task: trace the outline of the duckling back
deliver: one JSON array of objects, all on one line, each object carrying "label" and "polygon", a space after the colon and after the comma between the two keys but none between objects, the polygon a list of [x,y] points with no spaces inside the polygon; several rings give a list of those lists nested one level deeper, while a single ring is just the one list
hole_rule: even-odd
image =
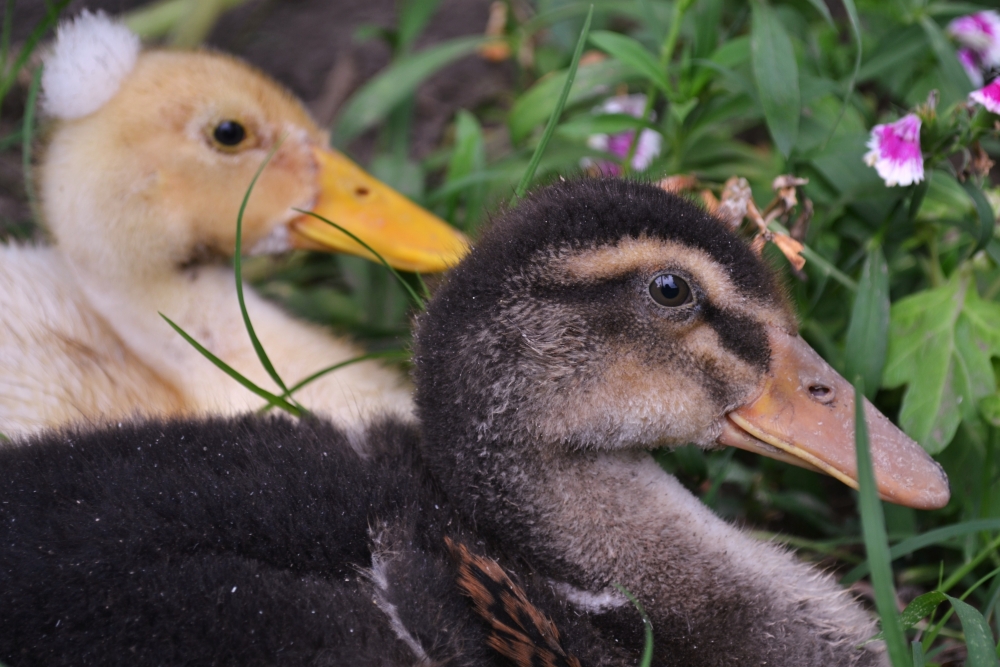
[{"label": "duckling back", "polygon": [[[32,439],[20,447],[0,451],[0,521],[6,527],[0,555],[0,629],[0,661],[9,666],[91,664],[115,665],[202,664],[445,665],[511,665],[489,642],[498,633],[480,619],[455,580],[484,547],[447,502],[425,470],[414,425],[392,419],[372,423],[365,432],[352,435],[324,421],[246,416],[232,419],[129,421],[95,430],[70,430]],[[532,601],[543,603],[570,654],[592,659],[584,664],[620,664],[599,658],[609,649],[586,620],[558,601],[545,580],[507,560]],[[363,442],[366,456],[353,452]],[[612,648],[611,655],[629,654]]]},{"label": "duckling back", "polygon": [[5,322],[0,328],[0,432],[10,437],[39,430],[47,425],[86,421],[97,414],[110,421],[128,417],[138,405],[149,415],[179,414],[186,411],[184,400],[176,390],[139,361],[108,324],[89,307],[58,252],[47,246],[0,246],[0,312]]}]

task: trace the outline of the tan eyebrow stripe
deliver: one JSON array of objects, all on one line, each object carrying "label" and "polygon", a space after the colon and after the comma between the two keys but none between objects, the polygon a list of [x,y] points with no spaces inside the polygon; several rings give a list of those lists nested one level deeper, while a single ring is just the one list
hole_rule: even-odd
[{"label": "tan eyebrow stripe", "polygon": [[696,280],[717,308],[752,316],[762,322],[786,328],[796,328],[794,319],[787,310],[746,296],[736,285],[722,266],[703,251],[677,242],[642,237],[625,239],[613,246],[607,245],[588,250],[573,252],[554,260],[551,274],[568,283],[601,281],[637,271],[651,274],[664,269],[673,269],[686,272]]}]

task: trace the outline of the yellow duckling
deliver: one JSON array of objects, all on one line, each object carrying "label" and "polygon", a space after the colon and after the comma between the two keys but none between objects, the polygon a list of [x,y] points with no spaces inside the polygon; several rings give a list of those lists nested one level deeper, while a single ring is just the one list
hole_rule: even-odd
[{"label": "yellow duckling", "polygon": [[[465,254],[466,241],[460,234],[326,147],[326,136],[291,95],[251,67],[228,56],[206,52],[141,51],[138,37],[104,15],[85,14],[61,26],[43,73],[43,109],[56,123],[38,169],[42,214],[55,244],[51,246],[0,245],[0,431],[10,437],[69,422],[111,420],[138,414],[234,413],[262,406],[261,400],[206,360],[159,317],[163,313],[235,369],[269,391],[280,392],[258,361],[240,315],[232,269],[216,260],[234,255],[237,213],[252,177],[273,152],[250,197],[243,220],[243,247],[253,254],[308,246],[363,255],[367,252],[343,233],[293,209],[313,210],[351,230],[398,268],[426,272],[442,270]],[[356,347],[316,326],[297,321],[248,289],[245,302],[256,330],[278,373],[291,385],[320,368],[361,355]],[[410,388],[398,373],[372,361],[346,367],[302,389],[295,397],[315,412],[352,422],[377,409],[410,414]]]}]

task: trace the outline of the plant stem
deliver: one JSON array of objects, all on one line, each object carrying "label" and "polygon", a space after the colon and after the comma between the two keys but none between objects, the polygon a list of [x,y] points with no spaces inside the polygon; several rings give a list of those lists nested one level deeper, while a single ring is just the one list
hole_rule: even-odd
[{"label": "plant stem", "polygon": [[567,74],[567,78],[556,106],[544,130],[539,144],[533,154],[527,168],[515,190],[514,201],[524,196],[540,162],[543,152],[553,133],[564,108],[576,74],[589,31],[593,15],[593,5],[591,5],[577,43],[572,61]]},{"label": "plant stem", "polygon": [[[681,24],[684,15],[694,0],[677,0],[667,35],[661,47],[659,63],[661,69],[666,70],[671,62],[678,38]],[[631,165],[638,147],[641,130],[635,130],[629,149],[622,168],[625,175],[629,174],[631,170]],[[648,121],[652,108],[656,101],[657,89],[655,85],[651,83],[647,86],[645,107],[642,114],[643,121]],[[671,86],[669,76],[667,76],[667,85]],[[674,95],[676,98],[676,91],[671,91]]]}]

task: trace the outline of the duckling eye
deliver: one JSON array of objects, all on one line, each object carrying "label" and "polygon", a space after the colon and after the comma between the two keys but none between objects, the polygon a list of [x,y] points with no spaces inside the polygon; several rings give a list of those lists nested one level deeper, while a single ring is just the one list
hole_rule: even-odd
[{"label": "duckling eye", "polygon": [[654,278],[649,287],[650,295],[658,304],[669,307],[678,307],[686,304],[691,301],[691,289],[685,280],[673,274],[661,274]]},{"label": "duckling eye", "polygon": [[246,137],[246,131],[243,125],[235,121],[229,120],[223,120],[215,128],[213,132],[213,137],[216,142],[225,147],[234,147],[241,143]]}]

